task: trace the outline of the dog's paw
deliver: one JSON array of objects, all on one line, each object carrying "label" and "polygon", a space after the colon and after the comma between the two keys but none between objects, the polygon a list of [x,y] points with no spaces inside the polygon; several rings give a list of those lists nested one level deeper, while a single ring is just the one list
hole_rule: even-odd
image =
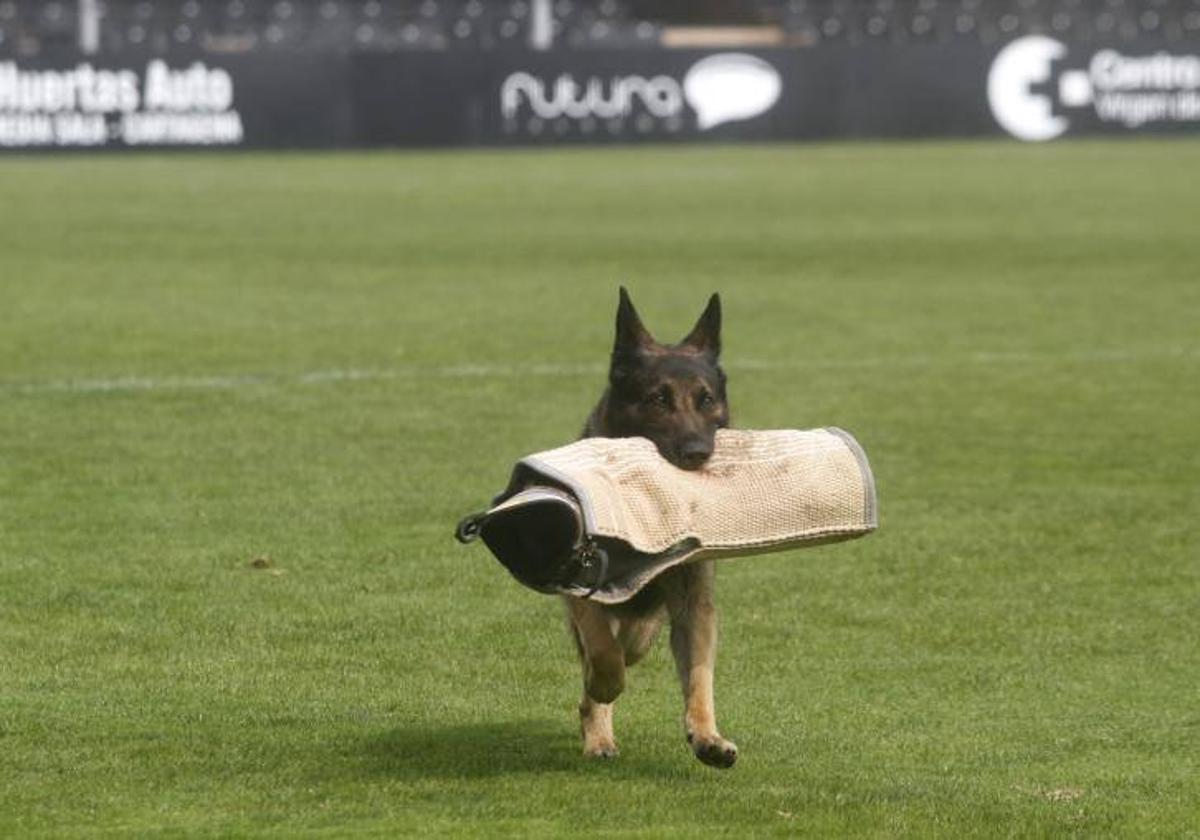
[{"label": "dog's paw", "polygon": [[715,734],[705,737],[695,736],[689,732],[687,740],[697,758],[704,764],[721,769],[733,767],[737,759],[738,752],[736,744]]},{"label": "dog's paw", "polygon": [[618,756],[619,751],[615,743],[609,739],[598,739],[592,743],[585,743],[583,751],[584,756],[588,759],[601,761],[614,759]]}]

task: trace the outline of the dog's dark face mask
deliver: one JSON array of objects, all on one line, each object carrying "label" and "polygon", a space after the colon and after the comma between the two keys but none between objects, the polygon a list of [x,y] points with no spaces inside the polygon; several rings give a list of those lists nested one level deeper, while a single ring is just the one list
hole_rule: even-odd
[{"label": "dog's dark face mask", "polygon": [[729,425],[725,375],[719,366],[721,311],[719,295],[714,294],[692,331],[679,345],[660,345],[644,327],[625,289],[621,288],[616,323],[616,336],[611,362],[605,418],[608,433],[614,436],[642,436],[651,440],[665,459],[685,470],[701,469],[713,452],[716,429]]}]

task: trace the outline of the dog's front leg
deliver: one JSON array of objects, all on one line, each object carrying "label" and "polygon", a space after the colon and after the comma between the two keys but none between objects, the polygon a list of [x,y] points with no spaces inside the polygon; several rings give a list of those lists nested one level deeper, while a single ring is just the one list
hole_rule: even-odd
[{"label": "dog's front leg", "polygon": [[591,757],[610,758],[617,754],[612,722],[612,703],[623,690],[625,678],[624,653],[615,636],[612,620],[607,611],[595,603],[572,597],[566,597],[569,620],[579,650],[583,672],[584,689],[579,709],[584,754]]},{"label": "dog's front leg", "polygon": [[712,561],[684,565],[664,576],[671,622],[671,644],[685,700],[685,727],[687,740],[697,757],[706,764],[721,768],[732,767],[737,757],[737,746],[722,737],[716,728],[713,683],[717,638],[717,619],[714,601],[714,567]]}]

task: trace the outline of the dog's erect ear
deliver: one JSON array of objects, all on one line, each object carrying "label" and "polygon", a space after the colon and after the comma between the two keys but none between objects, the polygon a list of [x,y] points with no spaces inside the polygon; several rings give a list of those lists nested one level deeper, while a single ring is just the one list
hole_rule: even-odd
[{"label": "dog's erect ear", "polygon": [[632,302],[626,289],[622,286],[620,290],[620,296],[616,319],[616,329],[613,356],[619,356],[635,352],[639,349],[654,345],[654,339],[644,326]]},{"label": "dog's erect ear", "polygon": [[719,294],[714,293],[711,297],[706,308],[689,334],[683,341],[683,345],[708,354],[715,358],[720,355],[721,343],[720,335],[721,325],[721,303]]}]

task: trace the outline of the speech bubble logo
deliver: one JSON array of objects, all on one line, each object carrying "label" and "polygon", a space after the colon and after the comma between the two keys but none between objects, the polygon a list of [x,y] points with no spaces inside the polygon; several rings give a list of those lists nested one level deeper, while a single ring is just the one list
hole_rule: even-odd
[{"label": "speech bubble logo", "polygon": [[782,86],[780,75],[772,65],[752,55],[737,53],[724,53],[701,59],[689,69],[684,79],[684,92],[687,103],[697,112],[699,129],[707,130],[723,123],[749,119],[766,112],[778,101]]},{"label": "speech bubble logo", "polygon": [[1064,133],[1068,127],[1068,119],[1053,114],[1053,103],[1048,95],[1034,92],[1033,85],[1049,82],[1053,61],[1063,58],[1067,51],[1065,44],[1048,37],[1036,35],[1017,39],[1002,49],[993,62],[988,75],[987,88],[990,107],[997,122],[1008,132],[1019,139],[1030,141],[1043,141],[1052,139]]}]

